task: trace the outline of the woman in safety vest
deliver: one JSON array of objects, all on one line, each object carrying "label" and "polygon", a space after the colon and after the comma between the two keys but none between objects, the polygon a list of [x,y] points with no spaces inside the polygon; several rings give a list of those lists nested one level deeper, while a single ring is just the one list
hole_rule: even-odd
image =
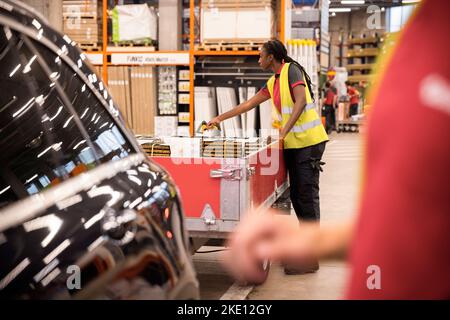
[{"label": "woman in safety vest", "polygon": [[[260,51],[259,63],[262,69],[271,70],[275,73],[267,82],[265,86],[253,97],[227,112],[216,117],[209,122],[208,126],[218,125],[222,121],[244,113],[254,108],[270,98],[272,102],[273,114],[277,116],[272,125],[280,130],[280,138],[284,146],[284,157],[290,180],[290,197],[297,216],[300,220],[311,221],[318,221],[320,217],[319,190],[319,173],[323,164],[321,160],[328,137],[316,110],[310,78],[302,66],[287,55],[287,50],[280,40],[273,40],[265,43]],[[295,274],[317,270],[319,265],[315,262],[302,270],[295,270],[285,269],[287,274],[295,273]]]}]

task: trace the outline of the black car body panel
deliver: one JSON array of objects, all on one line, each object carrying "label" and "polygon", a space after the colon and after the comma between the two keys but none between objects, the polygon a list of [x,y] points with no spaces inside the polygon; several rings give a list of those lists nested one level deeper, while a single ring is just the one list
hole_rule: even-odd
[{"label": "black car body panel", "polygon": [[198,299],[198,285],[189,255],[187,237],[184,231],[182,210],[175,186],[166,172],[145,157],[130,131],[126,128],[118,110],[106,87],[93,71],[85,56],[68,37],[57,33],[37,14],[19,3],[0,0],[0,243],[0,298],[19,299],[164,299],[171,298]]}]

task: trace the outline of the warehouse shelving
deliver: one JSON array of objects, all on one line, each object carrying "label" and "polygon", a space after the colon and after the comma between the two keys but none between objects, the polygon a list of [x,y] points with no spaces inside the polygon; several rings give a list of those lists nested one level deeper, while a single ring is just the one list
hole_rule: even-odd
[{"label": "warehouse shelving", "polygon": [[[102,67],[101,70],[104,83],[108,83],[108,66],[118,65],[123,66],[174,66],[189,67],[190,77],[189,82],[190,84],[189,115],[190,113],[189,130],[192,137],[194,133],[194,82],[195,62],[197,57],[208,56],[259,56],[259,50],[247,51],[249,50],[237,51],[228,50],[226,51],[202,51],[196,50],[196,40],[198,37],[195,33],[195,9],[201,5],[201,1],[189,0],[189,34],[183,34],[184,39],[189,38],[189,50],[171,51],[163,51],[155,50],[143,47],[121,47],[111,49],[108,45],[108,4],[107,0],[101,0],[102,6],[102,41],[103,45],[101,51],[86,51],[86,54],[93,65]],[[278,9],[285,8],[285,0],[280,0],[276,14],[278,18],[277,32],[279,40],[284,41],[285,29],[285,10]],[[257,5],[262,3],[254,1]]]},{"label": "warehouse shelving", "polygon": [[372,72],[374,69],[376,57],[382,52],[381,46],[384,40],[384,36],[376,34],[368,35],[363,34],[361,37],[355,37],[351,36],[347,41],[348,50],[345,58],[348,59],[347,69],[349,73],[348,80],[353,83],[366,82],[370,82],[372,78]]},{"label": "warehouse shelving", "polygon": [[375,64],[371,63],[367,63],[365,64],[355,64],[347,65],[347,70],[373,70],[371,69],[375,68]]}]

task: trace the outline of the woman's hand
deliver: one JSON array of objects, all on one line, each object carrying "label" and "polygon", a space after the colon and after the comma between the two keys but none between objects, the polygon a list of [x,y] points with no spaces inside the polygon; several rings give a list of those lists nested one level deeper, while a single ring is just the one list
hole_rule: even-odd
[{"label": "woman's hand", "polygon": [[217,117],[216,117],[212,119],[207,123],[207,127],[210,128],[214,126],[219,127],[219,126],[221,122],[220,118],[219,117],[218,115]]}]

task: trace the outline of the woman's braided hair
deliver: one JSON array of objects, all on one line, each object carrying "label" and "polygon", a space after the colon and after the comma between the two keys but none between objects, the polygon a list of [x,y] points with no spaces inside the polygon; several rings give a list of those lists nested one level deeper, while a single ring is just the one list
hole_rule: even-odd
[{"label": "woman's braided hair", "polygon": [[271,40],[264,43],[263,47],[268,54],[272,54],[277,61],[282,62],[290,63],[294,64],[299,67],[304,76],[307,85],[312,99],[314,102],[314,95],[312,89],[312,84],[310,76],[308,75],[303,66],[302,66],[295,60],[288,56],[286,48],[282,42],[278,40]]}]

